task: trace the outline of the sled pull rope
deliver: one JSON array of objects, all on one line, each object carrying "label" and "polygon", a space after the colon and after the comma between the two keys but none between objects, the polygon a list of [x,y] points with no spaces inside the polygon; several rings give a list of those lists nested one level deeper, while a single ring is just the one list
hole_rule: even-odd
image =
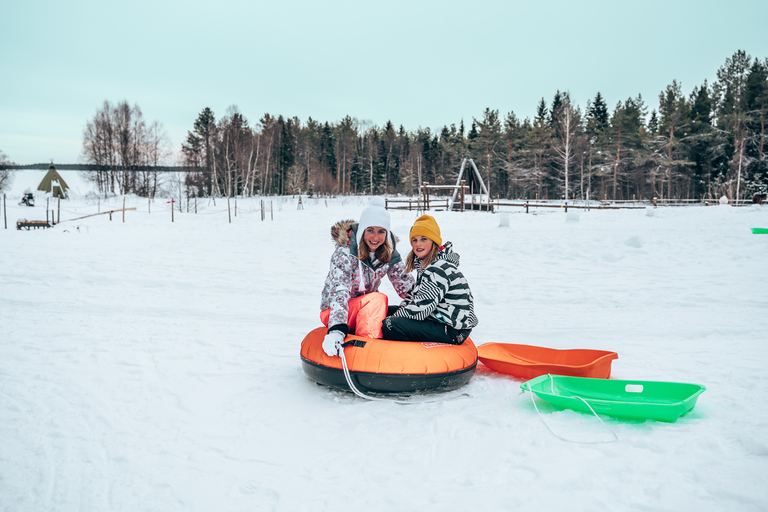
[{"label": "sled pull rope", "polygon": [[[574,395],[574,397],[585,403],[590,410],[600,422],[612,435],[614,439],[606,441],[580,441],[567,439],[556,434],[549,426],[544,419],[537,407],[533,395],[534,395],[533,391],[529,389],[532,402],[537,413],[542,422],[552,435],[563,441],[579,444],[598,444],[611,443],[619,440],[615,432],[606,425],[587,401],[580,397]],[[554,394],[554,382],[551,374],[548,374],[550,381],[552,394]]]},{"label": "sled pull rope", "polygon": [[355,395],[366,400],[392,402],[403,405],[419,404],[426,403],[439,402],[444,400],[434,400],[408,401],[369,396],[363,393],[355,386],[348,368],[343,345],[339,341],[336,346],[342,361],[343,371],[348,385]]}]

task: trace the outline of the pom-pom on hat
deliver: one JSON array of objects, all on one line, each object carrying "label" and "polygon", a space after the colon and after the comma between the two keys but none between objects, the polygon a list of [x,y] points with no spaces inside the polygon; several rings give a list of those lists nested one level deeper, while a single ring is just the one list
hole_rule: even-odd
[{"label": "pom-pom on hat", "polygon": [[442,240],[439,226],[434,218],[428,215],[421,215],[415,222],[410,231],[410,238],[417,236],[424,236],[430,239],[439,247],[442,245]]},{"label": "pom-pom on hat", "polygon": [[365,230],[369,227],[381,227],[387,230],[389,235],[390,229],[390,216],[388,212],[385,208],[384,198],[378,197],[371,198],[369,206],[365,208],[361,214],[357,231],[357,243],[359,248]]}]

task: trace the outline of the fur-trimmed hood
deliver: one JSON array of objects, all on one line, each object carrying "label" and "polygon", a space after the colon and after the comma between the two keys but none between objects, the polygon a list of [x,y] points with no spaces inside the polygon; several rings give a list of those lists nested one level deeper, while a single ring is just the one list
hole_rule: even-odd
[{"label": "fur-trimmed hood", "polygon": [[[355,220],[340,220],[331,227],[331,237],[336,244],[341,247],[346,247],[350,245],[350,232],[354,225],[355,234],[358,223]],[[356,236],[351,239],[356,241]]]}]

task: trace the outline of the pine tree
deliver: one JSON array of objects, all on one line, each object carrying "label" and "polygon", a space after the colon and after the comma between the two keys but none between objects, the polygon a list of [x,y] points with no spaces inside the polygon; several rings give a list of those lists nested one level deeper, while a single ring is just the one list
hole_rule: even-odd
[{"label": "pine tree", "polygon": [[692,166],[690,174],[691,178],[691,191],[694,197],[703,197],[711,193],[713,163],[716,155],[715,151],[717,135],[712,126],[712,114],[713,104],[709,92],[709,87],[706,81],[701,87],[695,87],[689,97],[690,113],[687,137],[682,141],[685,148],[687,160],[691,162]]},{"label": "pine tree", "polygon": [[477,123],[479,129],[477,139],[477,151],[482,163],[480,168],[484,168],[487,179],[486,187],[489,193],[496,185],[494,177],[499,167],[495,153],[498,145],[500,145],[502,132],[501,123],[499,119],[498,110],[493,110],[486,108],[483,115],[483,119]]},{"label": "pine tree", "polygon": [[296,148],[295,124],[293,119],[284,120],[280,115],[277,122],[280,130],[280,137],[278,147],[276,171],[277,189],[279,194],[286,194],[286,181],[289,170],[294,165]]},{"label": "pine tree", "polygon": [[659,130],[659,123],[657,113],[655,109],[651,113],[648,124],[648,129],[649,133],[652,137],[657,135]]},{"label": "pine tree", "polygon": [[[523,124],[517,117],[512,110],[505,116],[503,137],[505,162],[500,171],[500,178],[504,194],[504,197],[514,197],[514,183],[517,181],[523,182],[525,165],[517,165],[522,159],[518,154],[524,152],[526,136],[526,131]],[[518,170],[522,176],[516,176]]]},{"label": "pine tree", "polygon": [[659,95],[659,110],[660,118],[657,138],[660,143],[660,149],[667,158],[661,162],[665,169],[667,188],[666,197],[672,198],[673,182],[679,173],[683,172],[689,163],[680,150],[680,143],[690,129],[690,107],[682,93],[680,84],[675,80]]},{"label": "pine tree", "polygon": [[563,95],[558,89],[553,99],[552,105],[550,111],[549,124],[551,128],[556,128],[558,119],[561,114],[564,103],[563,102]]},{"label": "pine tree", "polygon": [[188,132],[186,143],[182,146],[182,150],[189,162],[197,162],[203,164],[203,185],[206,195],[212,195],[214,180],[214,156],[216,129],[216,122],[214,113],[210,108],[206,107],[201,112],[195,121],[193,127],[193,131]]},{"label": "pine tree", "polygon": [[610,125],[610,117],[607,105],[604,100],[600,92],[597,92],[594,100],[588,103],[586,111],[586,123],[585,130],[589,145],[587,160],[587,187],[590,195],[592,192],[592,175],[603,176],[610,167],[608,160],[608,147],[611,134]]},{"label": "pine tree", "polygon": [[607,106],[600,93],[598,92],[593,102],[590,103],[587,109],[587,124],[586,128],[587,132],[590,136],[596,136],[598,133],[605,132],[609,126],[609,114]]},{"label": "pine tree", "polygon": [[470,141],[474,141],[478,136],[478,132],[476,122],[475,123],[474,119],[467,137]]},{"label": "pine tree", "polygon": [[548,111],[543,97],[537,107],[537,113],[531,130],[529,133],[531,150],[533,155],[533,163],[530,165],[531,171],[529,175],[529,179],[536,188],[536,193],[538,198],[544,198],[549,197],[550,191],[554,197],[558,194],[554,184],[548,182],[550,163],[551,158],[550,151],[552,139],[551,135],[552,131],[548,119]]},{"label": "pine tree", "polygon": [[340,192],[343,194],[347,193],[350,177],[350,169],[355,157],[355,148],[358,136],[357,121],[348,115],[344,117],[336,128],[338,145],[337,158],[339,163],[337,177],[340,187]]},{"label": "pine tree", "polygon": [[725,63],[717,72],[717,80],[713,85],[713,92],[717,99],[716,116],[716,123],[719,129],[723,130],[727,135],[725,142],[728,147],[725,151],[730,154],[730,168],[727,175],[719,187],[731,197],[737,200],[740,198],[742,178],[746,167],[747,121],[745,107],[745,93],[747,78],[752,59],[743,50],[739,50],[731,57],[727,59]]},{"label": "pine tree", "polygon": [[747,166],[748,170],[746,179],[749,192],[762,194],[768,192],[768,163],[765,157],[766,116],[768,109],[768,59],[763,63],[755,59],[746,78],[744,107],[746,114],[746,126],[748,133],[746,152],[749,159]]},{"label": "pine tree", "polygon": [[324,172],[335,178],[337,177],[337,160],[335,152],[336,143],[334,134],[328,122],[325,122],[322,129],[320,139],[320,163]]},{"label": "pine tree", "polygon": [[637,98],[628,98],[624,103],[618,102],[611,119],[611,131],[606,150],[610,159],[610,169],[612,173],[612,198],[616,200],[622,197],[620,186],[624,184],[625,178],[632,170],[632,155],[637,154],[642,147],[645,129],[643,121],[645,110],[645,106],[642,98],[639,94]]},{"label": "pine tree", "polygon": [[393,189],[398,185],[399,181],[400,163],[397,148],[397,134],[391,121],[388,121],[384,129],[382,137],[384,142],[385,158],[383,174],[383,191],[386,193]]},{"label": "pine tree", "polygon": [[[541,99],[537,107],[537,112],[535,117],[534,122],[540,122],[542,123],[546,121],[548,113],[548,110],[544,98]],[[551,122],[550,125],[551,127]]]}]

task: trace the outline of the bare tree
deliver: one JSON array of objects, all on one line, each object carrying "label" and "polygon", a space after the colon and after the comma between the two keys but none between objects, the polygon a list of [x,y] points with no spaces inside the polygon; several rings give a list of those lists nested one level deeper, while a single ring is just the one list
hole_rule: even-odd
[{"label": "bare tree", "polygon": [[305,184],[305,171],[299,164],[295,164],[288,169],[286,177],[286,194],[289,190],[293,194],[301,194]]},{"label": "bare tree", "polygon": [[170,142],[162,124],[155,120],[147,130],[145,137],[146,144],[143,157],[146,167],[142,175],[142,179],[141,188],[148,197],[154,197],[157,193],[159,185],[159,173],[156,168],[166,162],[170,157],[172,153],[170,146]]},{"label": "bare tree", "polygon": [[5,169],[2,167],[12,165],[14,164],[9,160],[7,155],[0,149],[0,193],[8,187],[9,187],[12,181],[13,171],[9,169]]},{"label": "bare tree", "polygon": [[154,122],[148,129],[140,108],[136,104],[132,107],[125,100],[114,107],[106,100],[92,120],[88,121],[83,131],[82,156],[86,163],[98,166],[89,176],[92,181],[96,182],[100,193],[115,192],[115,184],[120,193],[137,193],[153,196],[157,191],[158,179],[156,170],[149,171],[166,161],[170,154],[167,137],[160,123]]},{"label": "bare tree", "polygon": [[569,178],[569,172],[573,163],[576,152],[575,149],[580,129],[581,119],[580,113],[578,109],[574,109],[569,95],[566,91],[561,98],[562,106],[557,113],[556,122],[556,135],[559,140],[559,144],[554,147],[561,163],[564,177],[564,194],[566,201],[570,197]]}]

